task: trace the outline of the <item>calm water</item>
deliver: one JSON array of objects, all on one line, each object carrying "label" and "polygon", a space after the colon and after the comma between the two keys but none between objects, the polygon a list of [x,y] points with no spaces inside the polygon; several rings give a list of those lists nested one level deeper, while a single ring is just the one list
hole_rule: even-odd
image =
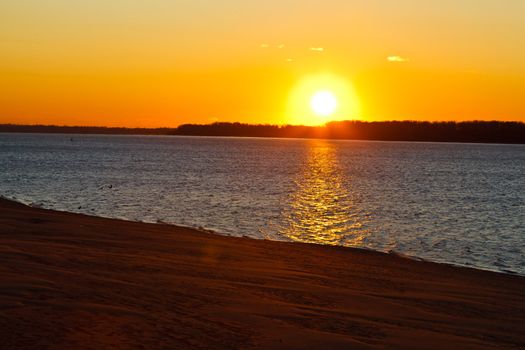
[{"label": "calm water", "polygon": [[210,229],[225,234],[362,247],[383,251],[394,251],[431,260],[525,274],[525,145],[492,145],[257,139],[122,136],[0,134],[0,195],[48,208],[149,222],[163,222]]}]

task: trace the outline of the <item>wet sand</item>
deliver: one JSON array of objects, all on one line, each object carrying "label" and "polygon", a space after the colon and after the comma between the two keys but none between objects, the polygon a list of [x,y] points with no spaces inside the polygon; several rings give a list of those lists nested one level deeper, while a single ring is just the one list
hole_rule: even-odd
[{"label": "wet sand", "polygon": [[500,349],[525,348],[525,278],[440,264],[415,261],[391,255],[354,249],[225,237],[174,226],[136,223],[30,208],[10,201],[0,200],[0,349],[378,349]]}]

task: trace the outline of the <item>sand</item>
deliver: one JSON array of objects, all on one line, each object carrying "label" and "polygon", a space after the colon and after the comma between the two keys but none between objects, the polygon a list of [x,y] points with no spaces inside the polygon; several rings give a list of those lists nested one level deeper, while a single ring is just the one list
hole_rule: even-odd
[{"label": "sand", "polygon": [[392,255],[354,249],[227,237],[174,226],[128,222],[32,208],[0,199],[0,349],[403,349],[502,349],[525,348],[525,277],[515,276],[412,260]]}]

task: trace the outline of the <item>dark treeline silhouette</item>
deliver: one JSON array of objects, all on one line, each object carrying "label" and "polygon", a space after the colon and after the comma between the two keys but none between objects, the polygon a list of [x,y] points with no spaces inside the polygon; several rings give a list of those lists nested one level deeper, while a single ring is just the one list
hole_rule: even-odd
[{"label": "dark treeline silhouette", "polygon": [[51,133],[74,134],[117,134],[140,135],[168,135],[174,132],[175,128],[129,128],[119,127],[75,126],[36,125],[0,124],[0,132],[23,133]]},{"label": "dark treeline silhouette", "polygon": [[155,129],[133,128],[83,127],[31,125],[0,125],[0,132],[63,133],[90,134],[129,134],[152,135],[218,136],[251,137],[302,138],[348,139],[359,140],[456,142],[491,143],[510,143],[525,144],[525,123],[519,122],[478,121],[462,122],[429,122],[407,121],[370,122],[354,121],[339,121],[316,127],[300,126],[257,125],[237,123],[190,124],[185,124],[175,128],[159,128]]},{"label": "dark treeline silhouette", "polygon": [[342,121],[340,122],[331,122],[322,127],[295,126],[255,125],[236,123],[217,123],[205,125],[187,124],[178,127],[173,134],[180,135],[219,136],[260,137],[293,138],[314,138],[368,140],[403,141],[465,142],[490,143],[525,143],[525,123],[517,122],[485,122],[481,121],[463,122],[427,122],[405,121],[372,122],[350,121]]}]

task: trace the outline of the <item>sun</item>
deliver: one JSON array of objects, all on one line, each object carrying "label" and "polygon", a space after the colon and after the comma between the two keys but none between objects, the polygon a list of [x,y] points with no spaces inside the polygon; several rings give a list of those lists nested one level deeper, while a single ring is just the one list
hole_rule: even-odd
[{"label": "sun", "polygon": [[310,105],[315,114],[321,117],[327,117],[333,115],[336,110],[338,105],[336,96],[330,91],[318,91],[311,97]]},{"label": "sun", "polygon": [[302,79],[291,89],[285,110],[284,121],[289,124],[296,125],[311,125],[309,126],[322,125],[331,121],[360,119],[360,105],[358,95],[349,80],[331,73],[323,72],[306,76]]}]

